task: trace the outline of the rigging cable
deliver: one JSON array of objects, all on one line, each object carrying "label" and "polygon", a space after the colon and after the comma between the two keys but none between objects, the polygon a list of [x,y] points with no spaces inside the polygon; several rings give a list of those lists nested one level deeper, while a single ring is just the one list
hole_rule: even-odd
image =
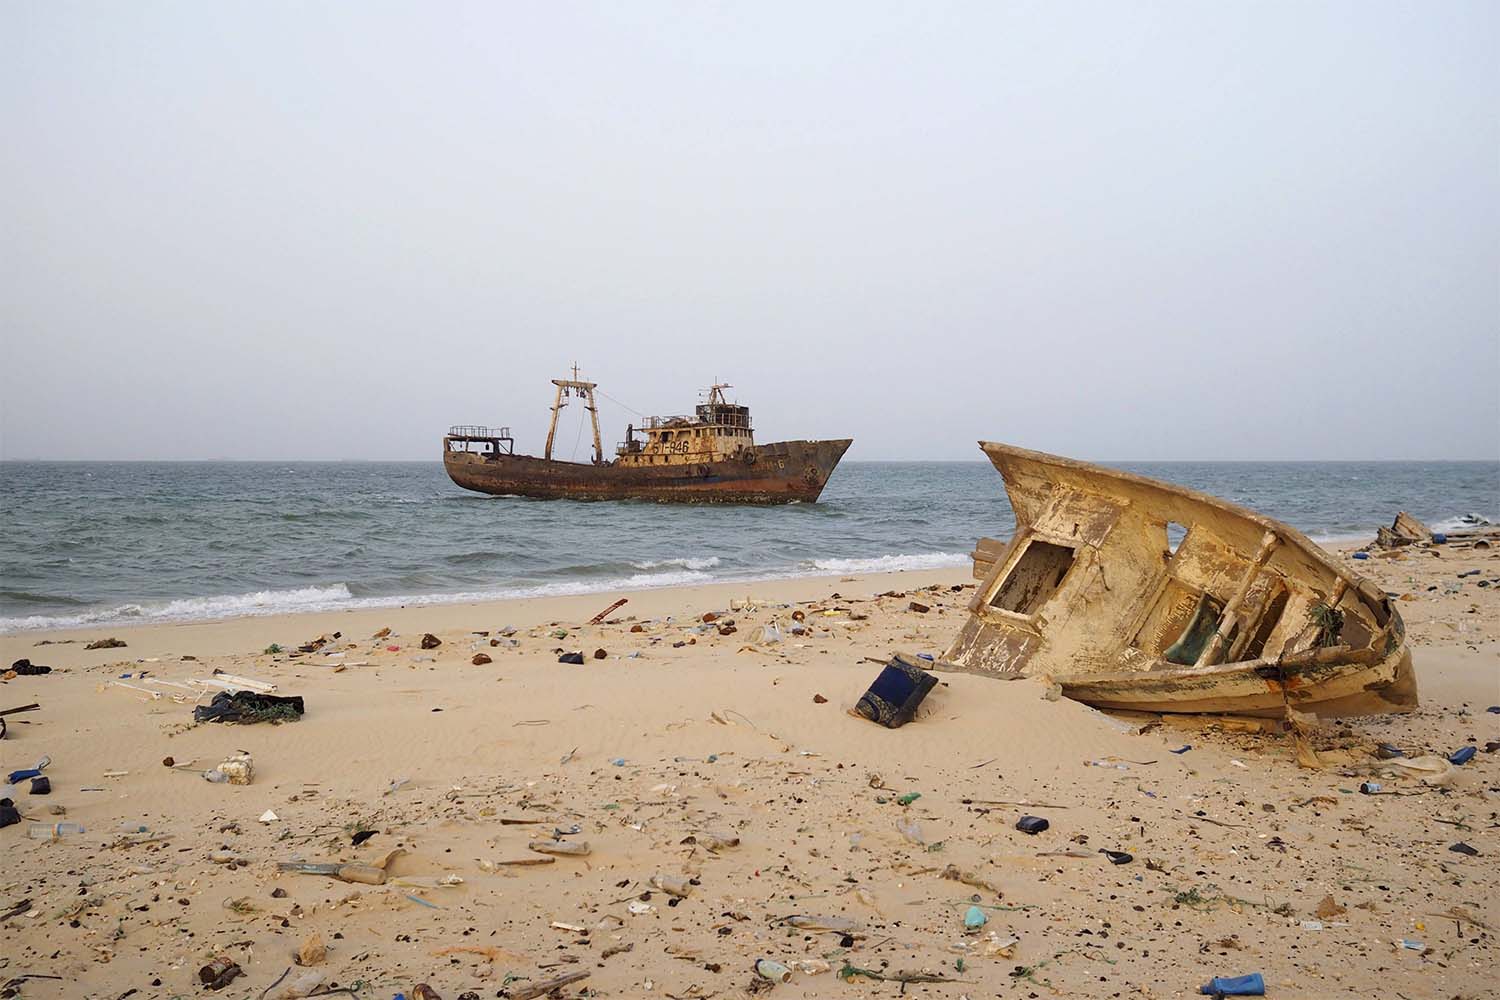
[{"label": "rigging cable", "polygon": [[618,400],[596,387],[595,391],[599,395],[634,414],[639,417],[645,418],[647,415],[629,406]]}]

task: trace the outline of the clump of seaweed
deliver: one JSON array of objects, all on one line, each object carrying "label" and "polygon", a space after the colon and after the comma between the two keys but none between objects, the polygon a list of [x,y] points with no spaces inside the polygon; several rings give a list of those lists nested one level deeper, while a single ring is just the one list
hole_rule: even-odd
[{"label": "clump of seaweed", "polygon": [[1344,613],[1323,602],[1315,602],[1307,609],[1307,621],[1318,629],[1317,645],[1321,647],[1332,647],[1336,645],[1344,623]]}]

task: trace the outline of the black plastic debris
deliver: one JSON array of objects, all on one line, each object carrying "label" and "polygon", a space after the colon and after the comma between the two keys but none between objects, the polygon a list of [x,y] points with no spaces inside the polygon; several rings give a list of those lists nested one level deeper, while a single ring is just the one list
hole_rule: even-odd
[{"label": "black plastic debris", "polygon": [[194,708],[194,721],[247,724],[262,722],[299,721],[305,712],[304,701],[301,696],[284,697],[245,691],[227,692],[216,693],[210,704]]},{"label": "black plastic debris", "polygon": [[559,655],[558,663],[581,665],[585,662],[582,652],[570,652]]},{"label": "black plastic debris", "polygon": [[17,674],[24,676],[44,675],[51,672],[53,668],[49,666],[33,664],[29,659],[23,658],[12,663],[11,670]]},{"label": "black plastic debris", "polygon": [[1449,851],[1472,857],[1480,856],[1481,852],[1464,842],[1458,842],[1450,846]]},{"label": "black plastic debris", "polygon": [[1123,865],[1131,863],[1134,859],[1130,853],[1105,849],[1100,849],[1100,853],[1104,854],[1111,864],[1118,865]]},{"label": "black plastic debris", "polygon": [[367,840],[376,835],[377,831],[373,830],[358,830],[352,836],[352,842],[353,846],[358,846]]},{"label": "black plastic debris", "polygon": [[919,706],[938,681],[937,677],[924,670],[920,662],[901,653],[896,653],[859,700],[854,709],[856,714],[890,728],[897,728],[912,720]]},{"label": "black plastic debris", "polygon": [[50,779],[46,776],[38,776],[31,779],[30,794],[35,795],[48,795],[51,791]]},{"label": "black plastic debris", "polygon": [[1015,825],[1015,829],[1027,834],[1035,835],[1048,829],[1050,824],[1047,819],[1031,815],[1023,815]]},{"label": "black plastic debris", "polygon": [[1448,756],[1447,760],[1454,765],[1464,765],[1474,758],[1477,752],[1477,748],[1471,745],[1463,747]]},{"label": "black plastic debris", "polygon": [[0,798],[0,829],[21,822],[21,817],[11,798]]}]

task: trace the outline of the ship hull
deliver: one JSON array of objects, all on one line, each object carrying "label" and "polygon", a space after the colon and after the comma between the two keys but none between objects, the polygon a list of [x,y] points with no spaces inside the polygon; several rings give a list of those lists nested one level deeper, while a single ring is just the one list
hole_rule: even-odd
[{"label": "ship hull", "polygon": [[444,466],[453,482],[461,487],[481,493],[551,499],[605,500],[638,499],[668,502],[693,502],[770,504],[816,501],[852,439],[777,442],[754,447],[754,460],[734,459],[703,463],[630,466],[565,462],[522,455],[487,455],[450,449],[445,441]]}]

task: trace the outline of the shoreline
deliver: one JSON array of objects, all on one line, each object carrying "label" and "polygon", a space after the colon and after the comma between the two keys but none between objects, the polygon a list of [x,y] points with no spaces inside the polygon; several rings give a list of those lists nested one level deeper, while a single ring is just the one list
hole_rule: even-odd
[{"label": "shoreline", "polygon": [[[288,616],[330,615],[357,612],[380,613],[405,609],[479,606],[574,597],[586,599],[614,593],[629,594],[707,587],[763,587],[792,581],[930,572],[964,572],[972,565],[968,553],[930,552],[827,560],[855,564],[932,560],[934,565],[909,568],[823,572],[770,571],[717,580],[689,562],[672,570],[661,564],[662,577],[701,574],[706,579],[678,579],[658,584],[609,581],[571,583],[558,581],[530,586],[495,586],[496,596],[482,596],[464,591],[423,594],[357,597],[349,594],[347,582],[267,589],[243,593],[132,600],[112,606],[83,609],[77,615],[104,614],[128,607],[157,608],[158,617],[121,615],[111,620],[57,624],[50,621],[73,617],[62,613],[0,617],[0,622],[29,622],[40,618],[45,624],[0,625],[0,643],[9,638],[30,636],[42,638],[86,632],[135,629],[151,627],[223,623],[251,618],[275,619]],[[327,602],[310,601],[308,608],[287,607],[264,611],[250,609],[217,613],[169,615],[159,611],[173,605],[204,601],[243,602],[253,608],[252,600],[260,595],[288,595],[317,592],[330,593],[341,588],[349,597],[330,597]],[[1334,555],[1347,557],[1375,537],[1373,528],[1369,533],[1310,539]],[[651,570],[642,567],[638,578],[646,577]]]},{"label": "shoreline", "polygon": [[[277,642],[290,648],[317,635],[337,631],[363,635],[388,626],[398,633],[475,628],[528,627],[542,621],[586,621],[622,595],[629,602],[610,618],[661,617],[687,608],[702,611],[723,609],[731,599],[760,598],[774,591],[780,604],[822,596],[842,583],[850,595],[866,596],[888,590],[973,582],[971,564],[936,569],[773,578],[750,581],[705,582],[576,594],[309,611],[294,611],[204,619],[94,625],[0,633],[0,660],[8,663],[38,648],[62,665],[82,663],[63,651],[82,651],[85,643],[103,638],[119,638],[142,656],[158,656],[189,647],[215,655],[241,653]],[[99,650],[94,652],[108,659],[113,650]]]}]

